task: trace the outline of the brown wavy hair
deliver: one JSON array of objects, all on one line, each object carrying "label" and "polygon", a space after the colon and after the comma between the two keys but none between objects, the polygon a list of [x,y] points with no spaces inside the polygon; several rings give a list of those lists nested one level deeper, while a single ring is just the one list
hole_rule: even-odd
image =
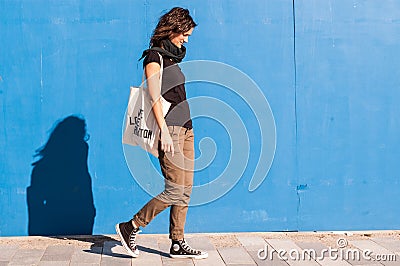
[{"label": "brown wavy hair", "polygon": [[162,16],[161,16],[157,25],[153,32],[150,42],[150,47],[160,47],[161,41],[165,39],[170,38],[175,34],[180,34],[188,31],[192,28],[196,27],[197,25],[189,14],[189,10],[179,7],[174,7],[168,12]]}]

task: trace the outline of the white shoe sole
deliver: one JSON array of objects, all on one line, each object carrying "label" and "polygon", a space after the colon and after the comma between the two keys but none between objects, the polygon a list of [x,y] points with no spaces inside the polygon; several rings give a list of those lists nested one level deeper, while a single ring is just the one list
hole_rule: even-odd
[{"label": "white shoe sole", "polygon": [[208,258],[208,253],[205,253],[201,255],[174,255],[170,254],[170,257],[173,258],[188,258],[199,259],[203,259]]},{"label": "white shoe sole", "polygon": [[129,255],[135,258],[137,258],[139,255],[139,251],[140,250],[136,249],[136,252],[133,252],[129,247],[127,243],[125,243],[124,239],[121,232],[120,232],[119,228],[119,224],[118,224],[115,226],[116,230],[117,233],[121,239],[121,241],[120,241],[122,244],[124,248],[125,248]]}]

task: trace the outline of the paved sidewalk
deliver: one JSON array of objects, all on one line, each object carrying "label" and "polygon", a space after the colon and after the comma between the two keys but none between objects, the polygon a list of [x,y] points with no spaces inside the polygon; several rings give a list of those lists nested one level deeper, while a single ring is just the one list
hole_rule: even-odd
[{"label": "paved sidewalk", "polygon": [[372,266],[381,265],[400,265],[400,231],[387,231],[341,232],[314,232],[298,233],[292,232],[272,233],[188,234],[185,238],[193,247],[209,251],[209,258],[201,260],[183,259],[171,259],[168,254],[170,242],[166,235],[141,234],[138,238],[141,252],[139,258],[132,258],[128,256],[120,243],[117,235],[88,236],[48,237],[0,237],[0,266],[7,265],[54,265],[58,266],[69,265],[182,265],[297,265],[368,265]]}]

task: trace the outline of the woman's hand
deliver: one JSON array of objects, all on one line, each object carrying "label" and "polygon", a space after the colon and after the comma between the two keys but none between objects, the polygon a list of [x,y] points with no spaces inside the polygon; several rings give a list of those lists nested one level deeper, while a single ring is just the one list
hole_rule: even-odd
[{"label": "woman's hand", "polygon": [[161,131],[161,149],[165,152],[171,152],[173,157],[174,155],[174,149],[173,142],[168,130],[166,129]]}]

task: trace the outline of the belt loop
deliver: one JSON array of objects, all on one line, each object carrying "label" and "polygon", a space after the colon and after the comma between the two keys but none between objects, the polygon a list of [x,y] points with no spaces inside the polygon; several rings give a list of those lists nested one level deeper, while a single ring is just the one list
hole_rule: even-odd
[{"label": "belt loop", "polygon": [[186,134],[189,129],[190,128],[186,128],[185,132],[185,136]]}]

